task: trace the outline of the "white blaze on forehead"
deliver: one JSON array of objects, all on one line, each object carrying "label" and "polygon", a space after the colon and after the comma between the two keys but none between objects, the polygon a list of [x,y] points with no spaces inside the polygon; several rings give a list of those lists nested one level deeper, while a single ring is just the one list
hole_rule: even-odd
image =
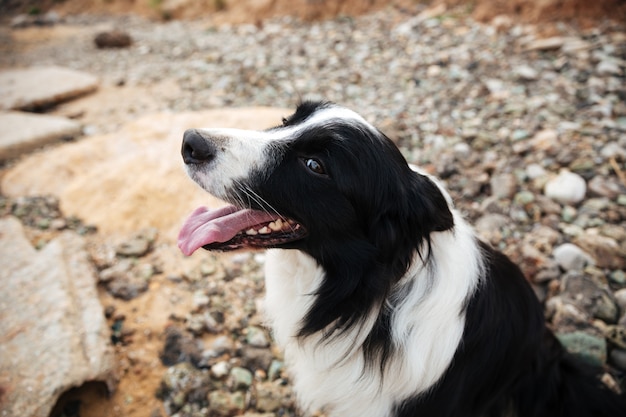
[{"label": "white blaze on forehead", "polygon": [[363,117],[351,110],[333,105],[315,110],[307,119],[293,125],[284,126],[262,131],[227,128],[209,129],[198,129],[204,136],[211,139],[218,149],[214,162],[209,169],[186,166],[190,176],[206,190],[220,198],[225,198],[229,189],[233,186],[233,180],[248,178],[251,173],[256,170],[270,169],[277,161],[271,159],[277,156],[268,150],[279,142],[297,139],[298,135],[311,128],[318,126],[324,126],[336,122],[358,125],[365,128],[375,130]]},{"label": "white blaze on forehead", "polygon": [[[344,123],[357,123],[371,129],[375,128],[361,116],[355,112],[346,108],[335,106],[329,107],[324,107],[312,113],[308,118],[303,121],[293,125],[283,127],[279,127],[263,131],[248,130],[228,128],[208,129],[198,129],[202,132],[216,139],[222,138],[225,140],[234,139],[256,141],[262,142],[267,141],[275,141],[288,140],[296,138],[298,134],[312,127],[319,126],[323,126],[333,121],[340,121]],[[254,142],[251,146],[255,146]]]}]

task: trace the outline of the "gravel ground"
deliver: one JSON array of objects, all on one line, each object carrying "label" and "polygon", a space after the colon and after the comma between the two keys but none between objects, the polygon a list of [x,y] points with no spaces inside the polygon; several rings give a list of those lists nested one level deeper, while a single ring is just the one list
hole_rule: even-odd
[{"label": "gravel ground", "polygon": [[[606,367],[605,382],[617,389],[625,389],[626,347],[626,28],[603,22],[585,32],[563,24],[551,28],[556,37],[541,38],[536,27],[518,25],[508,18],[497,18],[492,25],[478,24],[460,12],[430,17],[393,9],[371,15],[305,24],[289,18],[268,21],[258,25],[210,27],[201,22],[151,23],[140,18],[66,17],[65,24],[96,27],[124,27],[134,40],[131,48],[96,51],[91,37],[72,43],[0,55],[0,67],[46,64],[63,65],[100,75],[105,85],[123,88],[176,85],[176,95],[153,88],[149,105],[139,104],[135,114],[156,110],[183,111],[222,107],[260,105],[292,108],[300,98],[331,100],[356,109],[394,139],[408,159],[444,179],[458,205],[483,237],[519,263],[545,304],[548,320],[568,349],[579,352],[585,359]],[[165,335],[161,361],[168,366],[158,393],[168,415],[185,416],[207,415],[229,415],[246,411],[248,416],[295,415],[287,377],[253,301],[262,290],[261,256],[238,255],[228,261],[208,260],[206,265],[169,279],[193,292],[194,303],[186,317],[176,317]],[[115,292],[115,277],[142,275],[135,264],[112,271],[113,259],[98,265],[104,285]],[[95,122],[86,133],[116,130],[116,124]],[[117,258],[146,257],[146,253],[117,253]],[[216,335],[209,344],[201,341],[206,334]],[[125,288],[121,298],[137,295]]]}]

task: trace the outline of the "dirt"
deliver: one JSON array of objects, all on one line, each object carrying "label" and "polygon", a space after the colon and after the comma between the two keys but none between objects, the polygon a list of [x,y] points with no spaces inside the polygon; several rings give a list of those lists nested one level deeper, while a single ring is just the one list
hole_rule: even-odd
[{"label": "dirt", "polygon": [[575,21],[585,26],[590,26],[599,20],[610,18],[619,21],[626,21],[626,0],[616,0],[468,0],[346,0],[339,2],[326,0],[129,0],[0,0],[0,4],[7,16],[19,13],[40,14],[52,9],[61,15],[82,13],[135,14],[158,20],[198,18],[207,18],[217,23],[259,23],[268,18],[282,16],[296,16],[304,20],[313,20],[329,18],[341,15],[356,15],[391,6],[410,10],[412,5],[419,3],[444,4],[450,6],[465,5],[475,19],[487,22],[500,15],[506,15],[519,21],[530,23],[553,22],[562,20]]}]

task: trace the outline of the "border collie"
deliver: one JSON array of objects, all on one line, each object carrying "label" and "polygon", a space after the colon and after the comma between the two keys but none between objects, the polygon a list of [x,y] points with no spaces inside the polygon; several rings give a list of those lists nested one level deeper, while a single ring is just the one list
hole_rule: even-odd
[{"label": "border collie", "polygon": [[200,207],[189,217],[179,234],[179,246],[186,256],[201,248],[220,251],[266,248],[266,313],[291,373],[300,408],[308,415],[318,409],[333,417],[557,417],[626,417],[626,403],[596,379],[599,370],[586,368],[568,355],[545,325],[542,308],[520,270],[510,260],[481,241],[453,207],[450,196],[434,178],[410,166],[393,143],[386,136],[353,111],[329,103],[305,102],[279,126],[263,131],[228,129],[190,129],[183,134],[182,155],[188,173],[202,188],[231,205],[215,210]]}]

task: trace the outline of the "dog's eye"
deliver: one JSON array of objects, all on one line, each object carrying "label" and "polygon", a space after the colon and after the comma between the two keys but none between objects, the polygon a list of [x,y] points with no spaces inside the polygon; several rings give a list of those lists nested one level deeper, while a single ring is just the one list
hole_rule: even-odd
[{"label": "dog's eye", "polygon": [[322,164],[319,160],[312,158],[307,158],[303,160],[306,167],[311,171],[319,175],[327,175],[323,165]]}]

